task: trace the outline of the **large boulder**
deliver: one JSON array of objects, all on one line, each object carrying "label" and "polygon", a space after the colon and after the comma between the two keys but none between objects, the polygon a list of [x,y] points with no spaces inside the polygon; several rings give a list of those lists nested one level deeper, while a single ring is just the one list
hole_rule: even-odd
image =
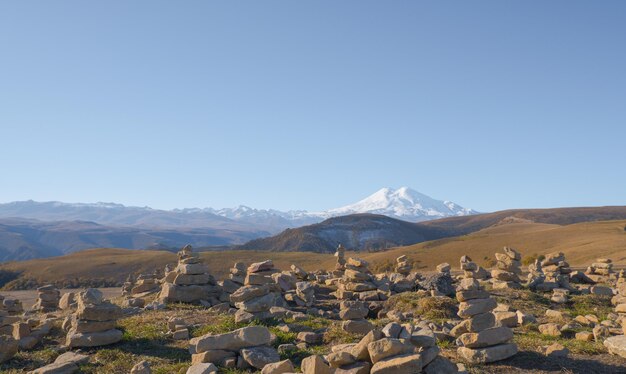
[{"label": "large boulder", "polygon": [[204,352],[210,350],[238,350],[242,348],[264,345],[268,345],[271,340],[271,334],[267,327],[261,326],[249,326],[225,334],[213,335],[208,334],[201,337],[191,339],[189,349],[192,354]]}]

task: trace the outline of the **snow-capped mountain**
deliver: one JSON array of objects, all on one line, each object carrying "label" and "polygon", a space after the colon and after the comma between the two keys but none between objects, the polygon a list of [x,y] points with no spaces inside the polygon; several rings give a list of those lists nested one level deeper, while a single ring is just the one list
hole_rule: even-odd
[{"label": "snow-capped mountain", "polygon": [[327,218],[358,213],[368,213],[379,214],[414,222],[451,216],[474,214],[473,210],[463,208],[452,202],[436,200],[407,187],[403,187],[396,190],[389,188],[383,188],[372,195],[351,205],[319,212],[309,212],[302,210],[282,211],[271,209],[256,209],[245,206],[221,209],[205,208],[194,208],[167,210],[128,206],[114,203],[75,203],[25,201],[0,204],[0,218],[22,218],[46,221],[91,221],[99,224],[119,226],[198,228],[213,228],[226,230],[279,232],[286,228],[293,228],[320,222]]},{"label": "snow-capped mountain", "polygon": [[411,189],[408,187],[402,187],[397,189],[387,188],[383,188],[362,200],[346,206],[325,211],[317,214],[324,217],[330,217],[361,213],[366,213],[379,214],[414,222],[442,218],[452,216],[461,216],[474,214],[478,213],[471,209],[464,208],[453,202],[437,200]]}]

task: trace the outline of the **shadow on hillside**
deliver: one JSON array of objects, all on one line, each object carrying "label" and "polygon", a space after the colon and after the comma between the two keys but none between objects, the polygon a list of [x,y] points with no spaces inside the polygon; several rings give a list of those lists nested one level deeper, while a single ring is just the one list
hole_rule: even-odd
[{"label": "shadow on hillside", "polygon": [[536,370],[546,371],[565,372],[576,374],[586,374],[590,373],[601,374],[626,374],[626,361],[620,357],[606,354],[602,355],[592,356],[570,355],[566,357],[548,357],[536,352],[524,351],[520,351],[517,355],[509,359],[501,361],[497,364],[505,365],[527,371]]}]

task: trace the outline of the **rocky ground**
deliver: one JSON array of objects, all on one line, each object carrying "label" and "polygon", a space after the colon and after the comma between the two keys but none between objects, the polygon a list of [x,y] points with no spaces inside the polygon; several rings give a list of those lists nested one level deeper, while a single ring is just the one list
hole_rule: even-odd
[{"label": "rocky ground", "polygon": [[[421,277],[412,272],[404,256],[397,259],[396,273],[372,275],[363,260],[338,258],[338,271],[311,275],[294,265],[289,271],[277,271],[271,262],[256,263],[248,267],[235,264],[228,280],[217,284],[191,251],[182,250],[177,268],[170,268],[159,282],[149,274],[127,282],[122,295],[119,289],[90,290],[72,294],[49,287],[16,293],[4,293],[4,310],[0,311],[0,337],[11,335],[20,342],[20,349],[14,356],[0,357],[0,373],[189,373],[249,373],[278,374],[301,371],[306,374],[428,373],[626,373],[626,355],[608,351],[605,340],[623,337],[622,312],[624,276],[607,271],[608,276],[571,274],[563,260],[557,266],[544,259],[544,269],[555,273],[555,282],[594,280],[594,284],[574,283],[568,289],[538,290],[517,284],[515,252],[497,257],[515,266],[502,266],[491,274],[464,257],[461,261],[462,271],[451,275],[449,265],[441,264],[431,276]],[[489,347],[514,347],[493,363],[484,363],[463,355],[459,346],[480,352]],[[220,289],[219,299],[184,302],[171,300],[188,297]],[[7,299],[22,298],[26,313],[22,315],[11,312],[12,304]],[[30,305],[39,306],[58,303],[60,310],[29,312]],[[475,316],[485,316],[491,319],[484,328],[477,328]],[[88,340],[80,330],[95,333]],[[9,346],[6,340],[0,342],[0,348]]]}]

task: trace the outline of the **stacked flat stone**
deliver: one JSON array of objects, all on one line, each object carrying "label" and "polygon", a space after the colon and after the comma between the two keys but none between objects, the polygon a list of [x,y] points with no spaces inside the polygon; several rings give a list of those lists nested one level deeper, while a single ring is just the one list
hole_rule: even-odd
[{"label": "stacked flat stone", "polygon": [[75,314],[71,316],[69,329],[66,340],[66,345],[71,348],[76,347],[91,347],[112,344],[118,342],[122,339],[122,332],[116,328],[117,320],[122,317],[122,311],[120,307],[108,301],[104,301],[102,293],[96,289],[88,289],[78,294],[77,299],[77,310]]},{"label": "stacked flat stone", "polygon": [[230,295],[230,301],[238,310],[235,315],[236,321],[241,322],[249,321],[255,319],[263,320],[271,317],[270,309],[278,303],[281,298],[280,287],[271,276],[279,271],[275,269],[272,260],[267,260],[262,262],[252,264],[248,267],[244,285]]},{"label": "stacked flat stone", "polygon": [[267,364],[280,361],[280,357],[276,349],[270,346],[272,338],[270,331],[265,326],[249,326],[225,334],[213,335],[209,334],[196,338],[190,340],[189,350],[192,355],[192,365],[203,363],[212,363],[220,367],[229,368],[248,369],[252,368],[260,370]]},{"label": "stacked flat stone", "polygon": [[496,267],[498,268],[491,271],[492,282],[494,289],[517,289],[521,287],[521,281],[519,277],[522,273],[521,266],[521,254],[513,248],[505,247],[504,246],[503,253],[496,253],[495,256],[497,260]]},{"label": "stacked flat stone", "polygon": [[396,262],[395,271],[405,276],[409,275],[409,274],[411,270],[411,266],[408,262],[408,259],[406,255],[402,255],[396,259]]},{"label": "stacked flat stone", "polygon": [[19,342],[12,337],[12,331],[13,329],[12,324],[19,321],[19,317],[9,316],[9,314],[3,306],[4,297],[0,294],[0,363],[7,361],[17,354],[19,347]]},{"label": "stacked flat stone", "polygon": [[381,330],[372,330],[357,343],[334,346],[331,353],[325,356],[325,360],[320,356],[311,356],[304,359],[301,366],[304,374],[327,373],[350,373],[359,374],[371,373],[375,374],[392,373],[408,373],[446,374],[459,373],[457,366],[444,357],[439,356],[440,349],[436,345],[435,336],[431,329],[421,328],[408,324],[390,323]]},{"label": "stacked flat stone", "polygon": [[341,325],[342,329],[346,332],[364,335],[373,329],[373,325],[365,318],[369,313],[369,309],[367,303],[359,301],[342,301],[340,304],[340,309],[339,316],[343,321]]},{"label": "stacked flat stone", "polygon": [[335,293],[336,298],[342,300],[368,300],[373,301],[386,299],[386,295],[383,291],[379,290],[374,278],[368,268],[368,263],[362,259],[354,258],[349,258],[345,265],[344,273],[342,278],[338,280],[337,285],[338,289]]},{"label": "stacked flat stone", "polygon": [[585,274],[590,277],[593,281],[598,282],[605,280],[613,274],[614,274],[612,260],[607,258],[599,258],[586,269]]},{"label": "stacked flat stone", "polygon": [[626,271],[623,269],[619,271],[617,281],[616,283],[618,287],[622,284],[625,283],[626,283]]},{"label": "stacked flat stone", "polygon": [[163,281],[159,298],[165,302],[169,302],[202,303],[206,305],[214,305],[218,304],[222,288],[217,285],[215,280],[209,272],[208,267],[202,263],[197,253],[194,253],[191,246],[187,244],[178,254],[178,265],[174,270],[167,273]]},{"label": "stacked flat stone", "polygon": [[222,286],[223,292],[229,295],[233,293],[238,289],[244,285],[246,276],[246,267],[244,263],[240,262],[236,262],[233,267],[229,269],[229,277],[221,282],[220,285]]},{"label": "stacked flat stone", "polygon": [[27,321],[19,321],[13,324],[13,328],[12,335],[14,339],[18,341],[19,350],[29,350],[33,348],[44,339],[43,338],[50,333],[52,327],[53,321],[52,319],[45,319],[41,321],[30,319]]},{"label": "stacked flat stone", "polygon": [[617,284],[617,294],[612,298],[612,302],[615,307],[615,311],[617,315],[616,322],[620,324],[622,328],[622,335],[612,336],[605,339],[603,344],[611,354],[614,354],[626,358],[626,279],[624,276],[624,269],[620,273]]},{"label": "stacked flat stone", "polygon": [[134,281],[132,275],[129,274],[125,282],[123,283],[122,288],[122,296],[130,296],[131,294],[132,289],[134,285]]},{"label": "stacked flat stone", "polygon": [[24,311],[22,302],[18,299],[10,298],[4,298],[2,301],[3,306],[5,311],[10,315],[18,315],[23,313]]},{"label": "stacked flat stone", "polygon": [[340,244],[339,244],[335,253],[334,256],[337,257],[337,261],[335,267],[336,272],[340,273],[339,274],[345,270],[346,261],[345,258],[345,248]]},{"label": "stacked flat stone", "polygon": [[536,288],[541,291],[550,291],[556,288],[562,288],[570,290],[572,289],[569,282],[569,275],[572,271],[565,259],[564,253],[559,252],[547,254],[541,263],[542,269],[545,276],[544,282],[542,284],[538,284]]},{"label": "stacked flat stone", "polygon": [[483,280],[488,278],[490,274],[483,268],[474,262],[472,260],[469,256],[465,255],[460,258],[460,268],[464,273],[463,277],[476,279]]},{"label": "stacked flat stone", "polygon": [[536,290],[539,285],[545,281],[545,275],[542,269],[541,262],[536,258],[533,263],[528,266],[529,273],[527,279],[527,286],[532,290]]},{"label": "stacked flat stone", "polygon": [[11,315],[3,305],[4,297],[0,294],[0,335],[11,335],[13,330],[12,324],[21,321],[20,317],[15,315]]},{"label": "stacked flat stone", "polygon": [[513,336],[512,330],[508,327],[496,325],[495,315],[491,312],[498,306],[496,300],[490,297],[489,293],[481,288],[480,283],[472,277],[467,277],[458,284],[456,296],[460,303],[458,315],[465,320],[453,329],[452,333],[458,337],[456,343],[459,347],[457,351],[459,356],[472,363],[487,363],[502,360],[517,354],[517,346],[513,343],[509,343]]},{"label": "stacked flat stone", "polygon": [[60,293],[58,289],[53,285],[45,285],[37,289],[38,294],[38,298],[35,304],[33,305],[32,310],[41,312],[46,313],[54,311],[58,309],[59,305],[60,297]]},{"label": "stacked flat stone", "polygon": [[151,293],[158,292],[160,287],[160,283],[157,277],[153,274],[140,274],[137,279],[137,280],[130,290],[130,296],[146,295]]},{"label": "stacked flat stone", "polygon": [[313,283],[306,281],[301,281],[296,283],[296,291],[295,298],[296,303],[300,306],[312,307],[315,303],[316,299],[315,294],[315,286]]}]

